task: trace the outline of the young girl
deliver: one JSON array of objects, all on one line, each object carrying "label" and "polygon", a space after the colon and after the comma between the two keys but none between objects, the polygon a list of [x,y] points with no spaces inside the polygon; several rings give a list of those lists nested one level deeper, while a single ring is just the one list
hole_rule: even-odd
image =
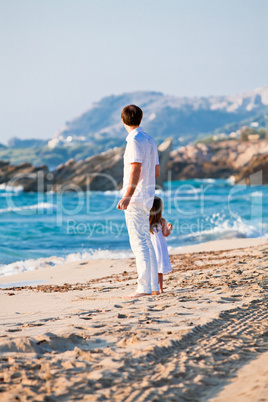
[{"label": "young girl", "polygon": [[151,236],[152,243],[155,251],[158,265],[158,279],[159,283],[160,293],[163,293],[163,275],[172,271],[172,269],[168,253],[166,241],[165,237],[169,236],[171,232],[173,227],[171,223],[167,224],[166,220],[162,216],[163,204],[161,198],[155,196],[153,205],[151,210],[149,219]]}]

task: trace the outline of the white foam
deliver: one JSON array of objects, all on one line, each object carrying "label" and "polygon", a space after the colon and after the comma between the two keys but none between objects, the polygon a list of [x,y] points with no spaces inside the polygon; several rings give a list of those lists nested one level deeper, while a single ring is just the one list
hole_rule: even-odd
[{"label": "white foam", "polygon": [[2,190],[6,192],[19,193],[23,192],[24,189],[23,186],[20,185],[16,186],[11,186],[5,183],[1,183],[3,184],[0,184],[0,191]]},{"label": "white foam", "polygon": [[175,190],[167,190],[157,189],[156,188],[155,193],[157,196],[170,197],[172,196]]},{"label": "white foam", "polygon": [[236,181],[235,176],[231,175],[233,176],[230,176],[227,180],[228,183],[232,185],[236,184],[235,183],[235,179]]},{"label": "white foam", "polygon": [[217,181],[217,179],[207,178],[203,179],[194,179],[195,182],[202,183],[216,183]]},{"label": "white foam", "polygon": [[57,208],[58,207],[54,204],[45,202],[41,202],[36,204],[23,206],[21,207],[11,207],[0,209],[0,213],[13,212],[21,212],[31,210],[39,210],[37,211],[44,210],[56,210]]},{"label": "white foam", "polygon": [[[213,228],[197,232],[191,233],[185,236],[184,239],[191,238],[202,238],[202,241],[206,241],[206,237],[214,236],[214,240],[221,238],[226,237],[224,238],[238,237],[242,236],[247,238],[258,237],[263,237],[262,229],[258,230],[256,226],[248,224],[242,221],[241,217],[238,217],[236,221],[232,222],[228,220],[221,222]],[[210,219],[210,222],[213,223],[213,219]],[[215,217],[218,215],[216,213]]]},{"label": "white foam", "polygon": [[251,193],[250,192],[250,196],[261,197],[263,196],[263,192],[261,191],[256,191]]},{"label": "white foam", "polygon": [[133,258],[134,257],[132,252],[128,250],[100,250],[102,249],[93,250],[89,250],[84,252],[72,253],[62,257],[53,256],[45,258],[22,260],[6,265],[0,266],[0,276],[6,276],[34,270],[41,268],[48,268],[65,263],[83,260],[111,259]]}]

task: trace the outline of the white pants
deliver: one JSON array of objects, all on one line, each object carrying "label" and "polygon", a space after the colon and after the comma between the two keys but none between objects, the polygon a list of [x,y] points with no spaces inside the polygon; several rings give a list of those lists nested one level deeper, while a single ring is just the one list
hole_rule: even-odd
[{"label": "white pants", "polygon": [[136,262],[138,277],[138,282],[137,293],[150,293],[153,291],[159,291],[157,262],[155,252],[151,241],[149,229],[149,211],[140,204],[134,203],[129,205],[129,206],[125,212],[126,223],[128,231],[131,248],[136,258]]}]

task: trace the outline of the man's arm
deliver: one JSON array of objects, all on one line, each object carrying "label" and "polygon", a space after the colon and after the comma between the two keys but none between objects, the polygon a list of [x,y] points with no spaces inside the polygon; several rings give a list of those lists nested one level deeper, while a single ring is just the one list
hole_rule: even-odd
[{"label": "man's arm", "polygon": [[159,164],[155,166],[155,178],[158,178],[160,174],[160,165]]},{"label": "man's arm", "polygon": [[126,210],[134,193],[139,180],[142,164],[140,163],[134,162],[136,163],[131,163],[131,168],[129,182],[127,189],[127,190],[124,196],[119,202],[117,206],[117,209],[124,210]]}]

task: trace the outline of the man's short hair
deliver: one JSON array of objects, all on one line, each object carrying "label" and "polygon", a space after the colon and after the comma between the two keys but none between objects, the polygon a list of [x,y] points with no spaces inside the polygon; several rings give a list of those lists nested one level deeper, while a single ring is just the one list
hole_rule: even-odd
[{"label": "man's short hair", "polygon": [[125,124],[129,126],[139,126],[141,122],[143,116],[143,112],[142,109],[135,105],[128,105],[124,107],[121,113],[121,117],[124,123]]}]

